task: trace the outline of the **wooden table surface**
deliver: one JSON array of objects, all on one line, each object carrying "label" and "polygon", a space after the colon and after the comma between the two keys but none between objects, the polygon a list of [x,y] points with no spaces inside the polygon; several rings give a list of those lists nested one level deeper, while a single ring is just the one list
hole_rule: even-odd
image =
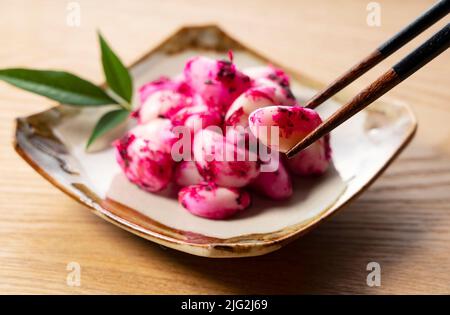
[{"label": "wooden table surface", "polygon": [[[264,294],[275,293],[450,293],[450,55],[447,51],[388,95],[411,105],[419,119],[419,130],[412,144],[376,183],[354,203],[307,235],[277,252],[261,257],[241,259],[211,260],[166,249],[128,233],[104,221],[56,189],[36,173],[15,153],[11,145],[14,118],[47,109],[52,102],[0,83],[0,293],[180,293],[184,294],[199,293]],[[100,29],[128,64],[183,24],[218,23],[237,38],[278,61],[327,83],[414,18],[435,1],[379,1],[381,10],[381,27],[369,27],[366,22],[368,1],[353,0],[333,1],[233,1],[75,1],[81,8],[81,27],[69,27],[66,22],[68,1],[0,1],[0,68],[18,66],[67,69],[98,82],[102,81],[95,30]],[[424,34],[350,87],[350,91],[356,92],[385,70],[409,50],[430,35],[437,27]],[[381,264],[381,287],[369,287],[366,283],[366,264],[372,260]],[[81,265],[81,286],[67,286],[67,265],[72,261]]]}]

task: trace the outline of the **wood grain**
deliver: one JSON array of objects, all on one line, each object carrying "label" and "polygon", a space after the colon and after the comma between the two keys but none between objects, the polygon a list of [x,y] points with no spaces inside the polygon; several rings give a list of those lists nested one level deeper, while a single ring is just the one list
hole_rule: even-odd
[{"label": "wood grain", "polygon": [[[329,293],[450,293],[450,126],[449,53],[448,51],[387,95],[412,105],[419,119],[419,130],[415,141],[374,185],[354,203],[311,233],[277,252],[262,257],[233,260],[211,260],[168,250],[132,235],[105,222],[52,187],[15,154],[11,145],[13,121],[15,117],[46,109],[53,104],[42,98],[0,84],[0,254],[0,293]],[[182,24],[217,22],[233,35],[272,58],[325,82],[329,82],[428,7],[434,1],[381,1],[382,27],[369,27],[366,23],[366,2],[354,0],[336,1],[285,1],[275,4],[271,1],[134,1],[81,1],[81,28],[71,28],[66,25],[66,1],[0,1],[0,36],[2,43],[0,67],[19,66],[66,69],[101,83],[102,79],[95,31],[98,27],[128,64]],[[349,87],[354,94],[376,78],[404,54],[433,33],[432,28]],[[382,270],[381,287],[371,288],[366,285],[366,264],[371,261],[380,262]],[[81,263],[81,287],[66,286],[66,265],[72,261]]]}]

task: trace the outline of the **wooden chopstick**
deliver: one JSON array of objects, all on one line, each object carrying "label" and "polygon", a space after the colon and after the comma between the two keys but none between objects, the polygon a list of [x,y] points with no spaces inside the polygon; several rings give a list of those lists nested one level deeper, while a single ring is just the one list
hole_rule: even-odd
[{"label": "wooden chopstick", "polygon": [[337,111],[286,153],[287,157],[293,157],[295,154],[304,149],[329,132],[344,122],[370,104],[388,91],[407,78],[430,61],[443,52],[450,46],[450,22],[438,32],[408,55],[386,72]]},{"label": "wooden chopstick", "polygon": [[311,108],[315,108],[347,86],[369,70],[385,59],[432,25],[448,14],[450,11],[450,0],[443,0],[438,2],[430,8],[415,20],[399,32],[385,42],[370,54],[338,78],[324,89],[320,91],[305,104],[305,107]]}]

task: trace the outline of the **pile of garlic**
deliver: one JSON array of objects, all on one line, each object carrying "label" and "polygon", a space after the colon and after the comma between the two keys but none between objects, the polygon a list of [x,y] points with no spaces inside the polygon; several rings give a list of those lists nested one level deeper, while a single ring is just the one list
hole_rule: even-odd
[{"label": "pile of garlic", "polygon": [[[178,190],[178,199],[181,205],[195,215],[211,219],[225,219],[249,207],[251,203],[250,191],[278,200],[288,199],[293,193],[291,177],[321,174],[326,170],[331,159],[331,153],[328,136],[321,139],[292,159],[287,160],[283,153],[271,152],[271,161],[262,161],[258,152],[240,144],[254,137],[252,133],[245,131],[265,124],[280,127],[280,137],[288,138],[292,135],[305,135],[322,122],[316,111],[300,107],[291,91],[289,77],[281,70],[271,66],[249,68],[240,71],[232,61],[216,60],[198,55],[187,61],[183,73],[173,78],[162,77],[146,84],[140,90],[141,105],[133,114],[139,124],[114,143],[117,160],[127,178],[142,189],[154,193],[174,187]],[[239,155],[246,159],[223,158],[225,150],[235,157]],[[181,136],[187,137],[181,153],[178,144]],[[277,168],[264,171],[262,165],[275,163]],[[183,154],[184,160],[174,157],[174,151]],[[187,132],[181,133],[174,132],[181,127]],[[263,107],[270,111],[259,111]]]}]

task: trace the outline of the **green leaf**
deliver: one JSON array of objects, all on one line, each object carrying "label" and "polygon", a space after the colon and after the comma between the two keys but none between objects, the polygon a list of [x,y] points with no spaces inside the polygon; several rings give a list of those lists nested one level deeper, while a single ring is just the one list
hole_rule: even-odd
[{"label": "green leaf", "polygon": [[102,116],[95,126],[87,143],[85,148],[87,148],[99,137],[103,135],[110,130],[116,127],[128,117],[130,113],[128,110],[122,109],[119,109],[108,112]]},{"label": "green leaf", "polygon": [[129,103],[131,103],[133,89],[131,76],[119,58],[112,50],[104,39],[100,33],[98,33],[102,56],[102,60],[103,68],[108,85],[114,92],[125,100]]},{"label": "green leaf", "polygon": [[95,106],[112,104],[116,103],[113,99],[108,96],[104,91],[95,85],[79,77],[69,73],[60,71],[20,69],[15,68],[13,69],[6,69],[0,70],[0,79],[10,84],[22,89],[41,95],[60,102],[64,104],[79,106]]}]

